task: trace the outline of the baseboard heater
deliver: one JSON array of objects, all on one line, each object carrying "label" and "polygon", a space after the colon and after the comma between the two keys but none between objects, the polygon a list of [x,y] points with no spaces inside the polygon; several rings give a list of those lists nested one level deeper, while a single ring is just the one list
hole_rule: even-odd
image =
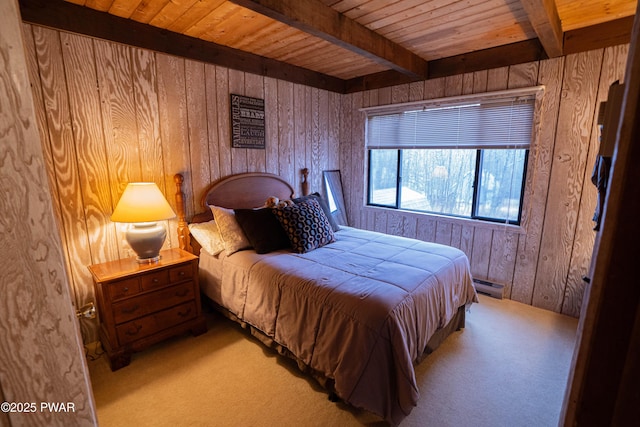
[{"label": "baseboard heater", "polygon": [[503,299],[504,285],[498,284],[483,280],[478,279],[474,279],[474,284],[477,292],[499,299]]}]

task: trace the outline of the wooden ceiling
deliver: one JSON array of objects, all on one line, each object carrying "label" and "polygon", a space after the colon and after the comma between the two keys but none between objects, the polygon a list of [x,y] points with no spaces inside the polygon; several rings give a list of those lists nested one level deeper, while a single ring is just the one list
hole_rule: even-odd
[{"label": "wooden ceiling", "polygon": [[229,66],[344,93],[359,90],[542,59],[628,42],[638,0],[269,0],[19,0],[23,19],[27,21]]}]

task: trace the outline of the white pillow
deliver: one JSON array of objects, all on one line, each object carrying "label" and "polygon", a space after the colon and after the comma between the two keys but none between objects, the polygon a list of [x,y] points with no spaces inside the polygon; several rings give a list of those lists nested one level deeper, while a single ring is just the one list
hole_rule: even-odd
[{"label": "white pillow", "polygon": [[204,250],[214,256],[219,254],[225,249],[223,241],[215,221],[214,220],[206,222],[189,224],[188,226],[192,235]]},{"label": "white pillow", "polygon": [[216,223],[221,236],[224,243],[225,251],[228,256],[242,249],[251,249],[251,244],[237,221],[233,210],[217,206],[210,206]]}]

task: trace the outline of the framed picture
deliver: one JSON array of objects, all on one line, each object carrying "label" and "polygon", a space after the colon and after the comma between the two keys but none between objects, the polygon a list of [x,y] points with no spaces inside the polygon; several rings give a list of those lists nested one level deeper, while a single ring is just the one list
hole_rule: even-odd
[{"label": "framed picture", "polygon": [[230,99],[232,139],[232,148],[265,149],[265,110],[264,99],[254,98],[236,94],[230,94]]}]

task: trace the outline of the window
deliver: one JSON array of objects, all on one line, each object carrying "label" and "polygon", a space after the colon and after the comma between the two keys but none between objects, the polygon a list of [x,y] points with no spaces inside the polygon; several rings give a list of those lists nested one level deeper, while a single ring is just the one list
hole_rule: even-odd
[{"label": "window", "polygon": [[533,115],[536,98],[542,94],[542,87],[513,91],[506,91],[391,106],[364,108],[367,114],[368,188],[368,205],[378,206],[516,224],[520,224],[528,155],[533,127]]}]

